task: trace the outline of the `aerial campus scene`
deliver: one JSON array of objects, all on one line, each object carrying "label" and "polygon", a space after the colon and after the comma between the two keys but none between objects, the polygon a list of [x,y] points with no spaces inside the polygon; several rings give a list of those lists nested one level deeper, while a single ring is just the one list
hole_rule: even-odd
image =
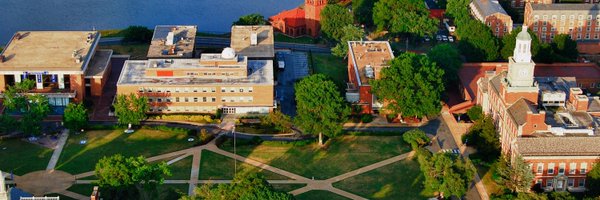
[{"label": "aerial campus scene", "polygon": [[5,0],[0,3],[0,166],[0,200],[140,199],[147,200],[234,200],[443,199],[600,200],[600,103],[600,0],[290,0],[148,1],[86,0],[23,1]]}]

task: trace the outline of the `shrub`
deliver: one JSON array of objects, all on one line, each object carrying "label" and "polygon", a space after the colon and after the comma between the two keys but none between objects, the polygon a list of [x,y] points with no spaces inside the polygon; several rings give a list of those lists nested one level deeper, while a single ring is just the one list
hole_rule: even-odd
[{"label": "shrub", "polygon": [[150,42],[153,34],[153,31],[143,26],[129,26],[129,27],[123,30],[124,36],[123,41],[128,42],[137,42],[146,43]]},{"label": "shrub", "polygon": [[476,121],[480,119],[484,116],[483,114],[482,107],[478,105],[476,105],[474,106],[468,110],[467,111],[467,115],[471,121]]},{"label": "shrub", "polygon": [[373,116],[369,114],[365,114],[361,116],[361,122],[364,123],[369,123],[373,121]]},{"label": "shrub", "polygon": [[403,136],[402,136],[404,141],[410,144],[413,149],[418,149],[418,147],[423,146],[429,143],[431,141],[430,140],[422,130],[418,129],[413,129],[403,134]]},{"label": "shrub", "polygon": [[160,120],[181,121],[193,122],[198,123],[217,123],[218,121],[214,119],[211,115],[192,115],[174,114],[176,115],[170,114],[168,114],[163,115],[158,115],[150,116],[149,119]]}]

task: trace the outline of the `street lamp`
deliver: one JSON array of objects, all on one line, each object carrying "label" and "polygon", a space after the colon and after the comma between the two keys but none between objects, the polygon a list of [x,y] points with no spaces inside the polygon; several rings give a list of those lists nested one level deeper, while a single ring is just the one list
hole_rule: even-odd
[{"label": "street lamp", "polygon": [[[236,150],[236,136],[235,129],[235,125],[234,123],[232,130],[232,132],[234,140],[234,154],[237,155]],[[236,176],[237,170],[237,160],[238,159],[234,158],[234,177]]]}]

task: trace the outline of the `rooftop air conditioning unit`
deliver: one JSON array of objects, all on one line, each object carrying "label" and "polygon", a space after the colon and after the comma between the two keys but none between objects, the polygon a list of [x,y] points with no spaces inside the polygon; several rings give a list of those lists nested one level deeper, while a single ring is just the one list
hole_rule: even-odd
[{"label": "rooftop air conditioning unit", "polygon": [[365,76],[368,78],[374,78],[374,76],[375,76],[373,67],[370,65],[366,65],[365,70]]},{"label": "rooftop air conditioning unit", "polygon": [[250,42],[251,40],[251,45],[253,46],[257,45],[257,39],[258,41],[257,37],[257,33],[253,32],[252,34],[251,32]]}]

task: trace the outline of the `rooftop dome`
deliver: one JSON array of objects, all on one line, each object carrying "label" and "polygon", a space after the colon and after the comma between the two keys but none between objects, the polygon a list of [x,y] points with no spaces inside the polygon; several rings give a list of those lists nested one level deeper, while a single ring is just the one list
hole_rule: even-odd
[{"label": "rooftop dome", "polygon": [[532,40],[530,35],[527,30],[527,26],[523,25],[521,32],[517,35],[517,40],[527,40],[531,41]]},{"label": "rooftop dome", "polygon": [[221,54],[221,57],[224,59],[231,59],[235,58],[236,54],[235,50],[233,48],[227,47],[228,48],[224,48]]}]

